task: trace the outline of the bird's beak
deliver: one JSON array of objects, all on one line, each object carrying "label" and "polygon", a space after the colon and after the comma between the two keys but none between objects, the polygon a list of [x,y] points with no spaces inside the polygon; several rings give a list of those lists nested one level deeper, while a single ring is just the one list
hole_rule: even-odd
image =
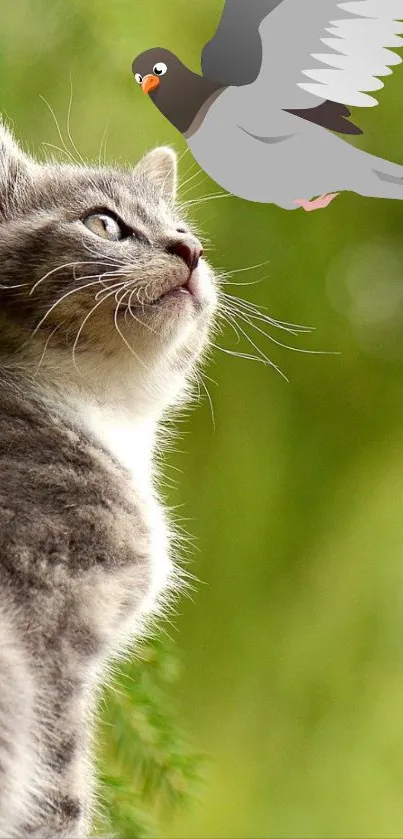
[{"label": "bird's beak", "polygon": [[147,94],[158,87],[160,83],[159,79],[156,75],[149,74],[144,77],[141,86],[144,93]]}]

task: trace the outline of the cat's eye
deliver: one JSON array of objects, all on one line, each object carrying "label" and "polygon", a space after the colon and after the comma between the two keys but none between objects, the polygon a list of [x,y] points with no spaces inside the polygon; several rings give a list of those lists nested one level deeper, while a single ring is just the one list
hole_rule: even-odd
[{"label": "cat's eye", "polygon": [[135,81],[140,85],[142,84],[143,78],[141,74],[140,73],[136,73],[134,79],[135,77]]},{"label": "cat's eye", "polygon": [[163,62],[159,62],[153,66],[153,73],[158,76],[160,76],[164,75],[167,71],[167,65]]},{"label": "cat's eye", "polygon": [[124,238],[128,235],[127,231],[124,225],[119,223],[119,221],[114,217],[106,213],[93,213],[82,219],[84,225],[96,235],[105,239],[112,241],[118,241]]}]

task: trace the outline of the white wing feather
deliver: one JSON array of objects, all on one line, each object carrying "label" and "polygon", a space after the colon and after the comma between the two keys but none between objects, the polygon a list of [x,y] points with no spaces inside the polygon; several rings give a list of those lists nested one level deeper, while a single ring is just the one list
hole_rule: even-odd
[{"label": "white wing feather", "polygon": [[[394,66],[403,60],[392,49],[403,45],[403,0],[351,0],[345,3],[334,0],[283,0],[282,4],[264,19],[259,29],[263,44],[263,62],[256,84],[270,90],[272,99],[284,108],[308,107],[315,103],[310,97],[338,102],[348,106],[370,107],[378,104],[377,99],[367,94],[383,88],[384,84],[379,77],[390,75]],[[273,88],[273,78],[276,86],[275,94]]]}]

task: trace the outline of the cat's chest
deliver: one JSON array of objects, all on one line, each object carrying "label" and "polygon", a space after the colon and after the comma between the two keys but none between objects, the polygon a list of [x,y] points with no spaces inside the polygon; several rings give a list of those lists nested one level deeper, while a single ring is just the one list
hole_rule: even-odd
[{"label": "cat's chest", "polygon": [[[148,533],[150,578],[146,594],[142,599],[141,612],[145,614],[154,610],[158,604],[160,595],[167,585],[173,573],[173,568],[169,553],[169,539],[167,522],[163,509],[154,492],[151,473],[152,461],[153,429],[148,423],[137,422],[123,412],[101,410],[96,406],[83,404],[80,408],[80,417],[83,424],[97,439],[130,473],[129,494],[131,485],[133,489],[133,497],[141,499],[142,514]],[[134,534],[133,539],[133,550],[136,551],[136,538]]]},{"label": "cat's chest", "polygon": [[80,418],[83,424],[122,465],[130,471],[133,484],[136,489],[148,496],[151,486],[151,463],[153,439],[153,431],[147,422],[136,422],[122,411],[114,410],[103,410],[91,404],[83,403],[80,407]]}]

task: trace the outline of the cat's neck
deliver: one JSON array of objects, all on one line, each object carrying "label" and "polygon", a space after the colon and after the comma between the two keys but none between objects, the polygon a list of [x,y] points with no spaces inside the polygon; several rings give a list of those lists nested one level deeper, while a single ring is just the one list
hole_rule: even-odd
[{"label": "cat's neck", "polygon": [[135,412],[122,407],[110,405],[103,405],[83,398],[72,401],[76,414],[77,421],[85,427],[124,467],[130,471],[134,483],[141,492],[148,495],[152,486],[152,459],[154,448],[156,432],[156,423],[149,418],[137,416]]},{"label": "cat's neck", "polygon": [[113,358],[100,359],[89,355],[77,358],[74,366],[67,354],[54,351],[39,361],[26,357],[23,364],[11,362],[0,366],[0,381],[6,372],[29,400],[30,393],[34,399],[40,399],[46,410],[50,410],[72,424],[95,436],[99,443],[105,448],[130,472],[136,488],[145,496],[153,496],[153,459],[157,434],[159,444],[161,420],[167,411],[187,404],[188,391],[184,384],[184,370],[171,371],[169,359],[146,367],[135,368],[131,355],[122,355],[117,364]]},{"label": "cat's neck", "polygon": [[45,376],[39,375],[35,377],[28,371],[14,368],[7,368],[1,366],[0,379],[4,383],[8,382],[9,389],[24,395],[25,400],[39,401],[46,412],[60,418],[64,422],[89,434],[121,464],[130,472],[134,484],[144,497],[152,494],[152,463],[160,412],[156,410],[154,405],[148,404],[135,389],[130,389],[130,383],[114,382],[108,387],[105,381],[103,387],[97,387],[94,379],[91,385],[79,378],[51,375],[48,369]]},{"label": "cat's neck", "polygon": [[[143,496],[148,496],[152,491],[152,465],[157,425],[156,420],[150,415],[139,409],[135,402],[128,396],[126,400],[110,399],[96,399],[92,393],[72,391],[64,394],[62,410],[67,411],[70,421],[95,437],[98,442],[111,453],[113,457],[130,472],[133,483]],[[50,391],[48,397],[54,398]]]}]

